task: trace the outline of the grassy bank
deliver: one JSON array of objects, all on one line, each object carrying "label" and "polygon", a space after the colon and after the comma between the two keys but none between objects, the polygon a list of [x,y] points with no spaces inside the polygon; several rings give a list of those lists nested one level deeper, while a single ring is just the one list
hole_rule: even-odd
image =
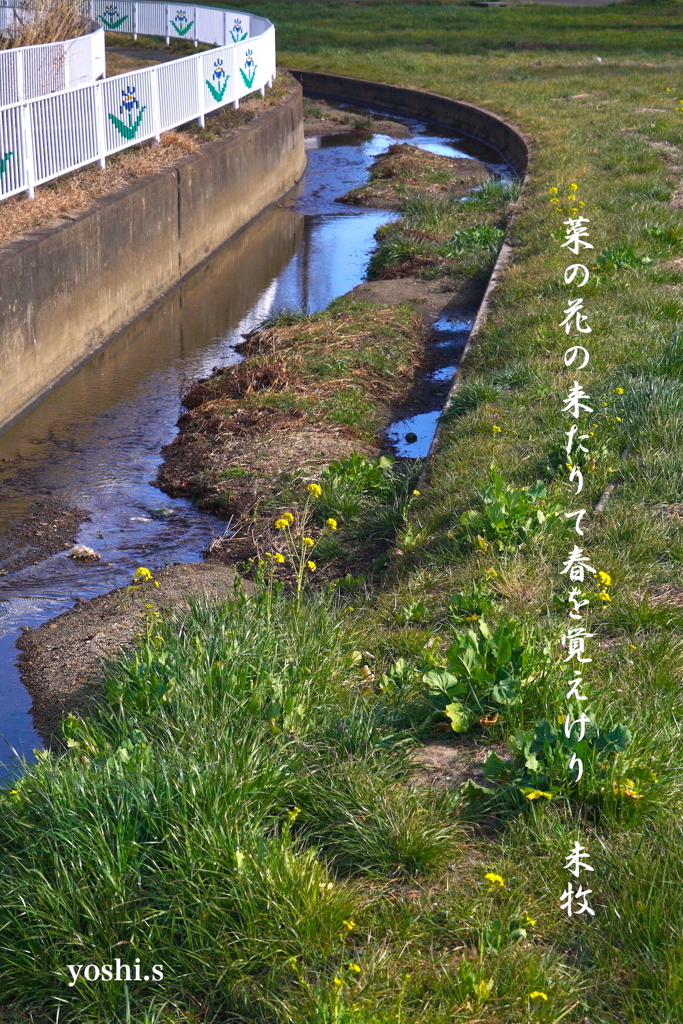
[{"label": "grassy bank", "polygon": [[[679,109],[681,4],[648,2],[601,9],[482,9],[439,5],[268,3],[252,5],[277,23],[282,62],[420,86],[479,103],[511,118],[534,138],[533,164],[510,235],[514,250],[484,329],[462,367],[461,382],[421,494],[410,503],[383,580],[305,596],[300,608],[266,576],[259,596],[174,619],[154,618],[136,656],[111,667],[103,715],[88,724],[69,723],[72,753],[60,762],[46,756],[1,799],[0,990],[7,1022],[55,1020],[92,1021],[462,1023],[674,1024],[681,1020],[683,919],[676,893],[682,872],[680,714],[683,528],[681,271],[683,223],[677,189],[683,161],[683,123]],[[585,547],[603,579],[585,587],[593,663],[584,672],[594,727],[581,751],[587,770],[579,781],[565,770],[570,749],[554,726],[564,712],[568,673],[561,644],[568,618],[561,564],[574,536],[562,513],[573,501],[562,454],[566,424],[560,406],[575,374],[561,362],[568,336],[560,325],[567,300],[560,222],[549,188],[565,197],[574,182],[590,225],[590,281],[582,291],[591,322],[591,363],[580,375],[593,407],[591,453],[584,466]],[[569,879],[564,860],[577,839],[590,853],[593,917],[567,917],[559,902]],[[165,965],[161,982],[69,981],[66,964],[109,964]],[[437,737],[449,754],[450,785],[427,785],[409,758]],[[339,523],[324,479],[311,505]]]}]

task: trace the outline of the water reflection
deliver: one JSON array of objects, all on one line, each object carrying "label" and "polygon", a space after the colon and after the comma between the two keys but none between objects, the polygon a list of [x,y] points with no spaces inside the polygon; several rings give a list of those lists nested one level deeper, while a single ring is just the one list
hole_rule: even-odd
[{"label": "water reflection", "polygon": [[[393,215],[334,203],[337,196],[366,181],[369,164],[395,140],[381,135],[364,141],[352,136],[332,136],[309,150],[309,166],[302,185],[279,205],[267,211],[151,311],[100,352],[0,437],[0,483],[3,495],[0,531],[10,528],[38,498],[55,497],[87,510],[91,519],[80,527],[77,540],[101,552],[101,562],[85,565],[58,554],[0,579],[0,738],[0,765],[12,763],[11,747],[30,757],[31,748],[41,745],[28,713],[30,701],[18,678],[14,643],[20,627],[33,627],[72,606],[77,597],[89,597],[127,583],[139,564],[156,570],[172,562],[198,560],[209,539],[225,525],[208,513],[198,512],[186,499],[171,499],[153,487],[162,447],[173,439],[181,406],[179,397],[187,383],[239,358],[241,335],[279,307],[319,310],[363,280],[376,229]],[[414,145],[446,145],[455,156],[454,141],[411,122]],[[469,329],[452,323],[445,330],[452,339]],[[422,441],[404,454],[422,455]],[[417,416],[416,434],[423,438],[422,420]],[[423,416],[437,419],[438,411]]]}]

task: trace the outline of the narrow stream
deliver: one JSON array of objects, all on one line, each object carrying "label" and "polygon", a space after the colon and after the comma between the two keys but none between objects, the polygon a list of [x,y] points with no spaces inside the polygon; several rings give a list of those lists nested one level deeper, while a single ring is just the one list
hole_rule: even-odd
[{"label": "narrow stream", "polygon": [[[183,388],[195,378],[209,374],[214,366],[237,361],[241,335],[273,311],[283,308],[317,310],[363,281],[377,226],[392,218],[389,212],[335,204],[334,198],[367,180],[368,166],[396,140],[379,134],[363,141],[348,134],[307,139],[309,162],[304,181],[285,201],[261,215],[158,306],[99,353],[0,437],[0,533],[10,529],[36,500],[60,499],[87,511],[91,520],[82,524],[76,540],[99,551],[102,561],[86,565],[57,554],[29,567],[0,577],[0,779],[7,777],[18,755],[33,760],[32,749],[43,745],[32,726],[29,697],[18,677],[16,639],[22,627],[34,627],[73,606],[77,598],[88,598],[126,584],[140,564],[156,571],[169,563],[198,561],[210,538],[221,533],[225,524],[211,514],[197,511],[187,499],[171,499],[149,483],[155,478],[162,446],[174,439]],[[498,155],[475,142],[416,121],[390,116],[411,129],[410,143],[447,156],[474,156],[486,162],[493,174],[510,174]],[[399,455],[426,455],[439,410],[425,413],[429,424],[406,421],[394,424],[387,433]],[[453,375],[473,319],[465,313],[440,325],[445,356],[441,380]],[[403,438],[413,430],[420,443],[406,445]]]}]

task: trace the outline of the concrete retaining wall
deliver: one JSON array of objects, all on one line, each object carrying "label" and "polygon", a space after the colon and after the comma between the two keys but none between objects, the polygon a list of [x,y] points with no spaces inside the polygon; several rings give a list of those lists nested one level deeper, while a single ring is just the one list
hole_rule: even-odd
[{"label": "concrete retaining wall", "polygon": [[496,150],[509,162],[521,177],[527,170],[529,155],[528,145],[523,135],[515,126],[488,111],[471,104],[422,90],[324,73],[290,69],[290,73],[301,83],[306,94],[331,100],[362,103],[451,127],[472,136]]},{"label": "concrete retaining wall", "polygon": [[296,85],[288,99],[260,116],[234,137],[210,143],[173,167],[98,199],[94,207],[50,228],[40,229],[0,250],[0,429],[6,427],[165,293],[269,205],[290,190],[305,170],[301,89]]}]

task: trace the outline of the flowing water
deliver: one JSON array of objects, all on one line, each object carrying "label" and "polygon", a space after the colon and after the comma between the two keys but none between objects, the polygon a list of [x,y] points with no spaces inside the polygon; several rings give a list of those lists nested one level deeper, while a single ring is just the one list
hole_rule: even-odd
[{"label": "flowing water", "polygon": [[[171,295],[96,355],[0,437],[0,533],[11,528],[37,500],[60,499],[88,512],[90,519],[79,528],[77,540],[101,553],[101,562],[86,564],[70,560],[61,552],[27,568],[0,577],[0,779],[13,769],[17,755],[33,760],[33,748],[42,746],[29,715],[30,699],[19,678],[15,642],[21,627],[34,627],[73,606],[76,598],[88,598],[126,584],[139,564],[157,570],[170,563],[198,561],[210,538],[221,533],[225,524],[211,514],[195,510],[188,500],[169,498],[153,486],[162,447],[174,438],[181,407],[179,396],[189,382],[237,359],[241,335],[270,313],[281,308],[319,310],[363,280],[376,229],[392,217],[388,212],[338,205],[333,199],[367,180],[368,165],[395,140],[378,134],[366,141],[347,135],[307,139],[309,162],[304,181],[283,202],[265,212],[177,288]],[[478,156],[497,174],[509,173],[498,155],[476,143],[408,119],[395,118],[411,128],[410,143],[447,156]],[[426,455],[438,415],[438,408],[392,426],[388,433],[399,455]],[[464,315],[436,325],[446,365],[437,371],[443,381],[454,375],[473,317]]]}]

